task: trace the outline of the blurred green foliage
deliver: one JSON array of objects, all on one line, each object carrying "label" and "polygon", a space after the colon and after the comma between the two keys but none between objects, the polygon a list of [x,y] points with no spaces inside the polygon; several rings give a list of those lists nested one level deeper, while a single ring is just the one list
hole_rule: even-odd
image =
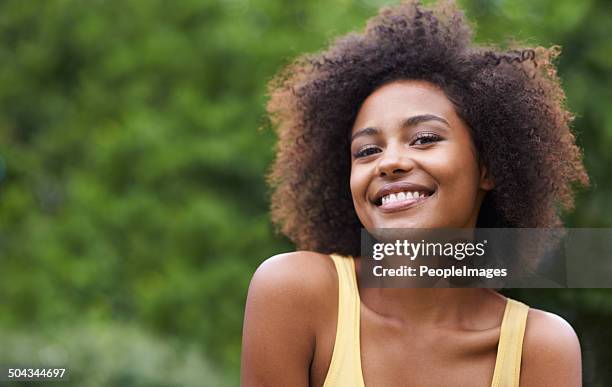
[{"label": "blurred green foliage", "polygon": [[[75,374],[91,367],[77,354],[86,352],[106,366],[109,377],[124,375],[120,386],[160,384],[188,385],[192,379],[175,380],[146,364],[147,356],[178,356],[181,350],[168,348],[117,324],[126,324],[188,348],[195,343],[203,357],[185,367],[211,386],[218,383],[202,364],[209,364],[230,383],[237,383],[243,307],[250,275],[263,259],[293,247],[274,232],[267,217],[268,202],[264,176],[273,157],[274,135],[265,125],[265,83],[288,61],[300,53],[322,49],[336,35],[360,28],[385,0],[291,2],[272,0],[177,1],[57,0],[43,2],[11,0],[0,2],[0,324],[3,362],[16,360],[3,352],[33,354],[48,336],[10,335],[6,332],[60,332],[53,345],[66,347]],[[602,0],[466,0],[460,2],[475,25],[479,42],[502,43],[509,37],[532,44],[563,46],[559,68],[568,96],[568,104],[577,116],[575,126],[594,188],[579,194],[575,213],[567,216],[569,226],[608,227],[612,224],[612,151],[612,111],[607,107],[612,95],[612,26],[612,5]],[[611,383],[612,377],[604,365],[612,361],[606,323],[612,315],[612,292],[605,290],[523,290],[510,293],[532,305],[559,313],[573,323],[583,342],[586,385],[601,386]],[[136,352],[123,354],[126,364],[133,358],[141,361],[132,372],[111,361],[112,346],[132,342]],[[85,332],[92,326],[108,329],[113,340],[97,341]]]},{"label": "blurred green foliage", "polygon": [[[140,327],[106,323],[89,325],[65,326],[58,330],[42,332],[1,332],[0,337],[3,347],[15,350],[0,352],[0,365],[40,366],[66,368],[64,381],[41,383],[69,387],[126,387],[190,387],[202,385],[206,379],[206,385],[223,387],[227,385],[222,379],[202,357],[201,352],[196,348],[189,348],[167,340],[162,341],[148,334]],[[5,385],[15,387],[40,386],[41,382],[14,381]]]}]

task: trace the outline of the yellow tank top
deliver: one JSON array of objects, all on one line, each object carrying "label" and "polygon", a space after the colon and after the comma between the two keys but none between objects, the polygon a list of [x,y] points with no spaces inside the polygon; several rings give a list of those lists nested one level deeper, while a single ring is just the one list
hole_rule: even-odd
[{"label": "yellow tank top", "polygon": [[[360,350],[360,301],[355,271],[354,260],[350,257],[346,257],[333,254],[331,256],[338,273],[339,283],[338,319],[335,342],[330,366],[323,387],[365,387],[362,374]],[[529,307],[522,303],[508,298],[502,322],[495,365],[491,387],[519,387],[519,382],[523,339]]]}]

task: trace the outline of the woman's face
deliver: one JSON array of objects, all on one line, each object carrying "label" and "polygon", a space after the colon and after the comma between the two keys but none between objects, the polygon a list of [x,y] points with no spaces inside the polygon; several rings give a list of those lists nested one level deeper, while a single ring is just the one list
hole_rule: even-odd
[{"label": "woman's face", "polygon": [[358,113],[351,132],[351,157],[352,161],[350,183],[353,202],[358,216],[365,229],[386,228],[469,228],[475,227],[480,206],[486,191],[493,188],[493,183],[487,178],[484,168],[480,168],[468,128],[456,113],[453,105],[441,89],[427,82],[406,80],[386,84],[375,91],[364,101]]}]

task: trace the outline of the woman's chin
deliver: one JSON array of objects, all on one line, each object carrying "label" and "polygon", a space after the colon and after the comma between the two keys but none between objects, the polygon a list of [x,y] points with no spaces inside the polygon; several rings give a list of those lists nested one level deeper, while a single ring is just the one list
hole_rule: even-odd
[{"label": "woman's chin", "polygon": [[435,223],[430,221],[419,219],[399,219],[395,220],[391,219],[386,219],[375,222],[374,228],[379,229],[420,229],[443,228],[444,225]]}]

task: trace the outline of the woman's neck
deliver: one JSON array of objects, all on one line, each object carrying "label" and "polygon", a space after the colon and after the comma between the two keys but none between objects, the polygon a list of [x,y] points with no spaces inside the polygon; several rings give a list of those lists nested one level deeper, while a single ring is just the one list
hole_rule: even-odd
[{"label": "woman's neck", "polygon": [[[442,325],[479,326],[483,328],[496,326],[499,313],[493,313],[493,319],[482,316],[483,312],[497,309],[502,311],[505,306],[505,298],[494,290],[478,288],[374,288],[360,287],[359,291],[362,304],[376,314],[403,324],[418,325]],[[357,277],[359,279],[360,264],[356,261]],[[489,317],[492,313],[487,313]]]}]

